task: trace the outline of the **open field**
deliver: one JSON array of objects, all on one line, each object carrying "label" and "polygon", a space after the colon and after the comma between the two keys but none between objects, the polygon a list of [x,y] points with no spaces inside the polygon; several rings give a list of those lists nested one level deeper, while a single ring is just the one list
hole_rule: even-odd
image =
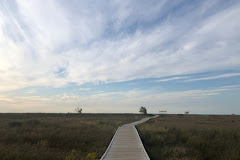
[{"label": "open field", "polygon": [[[96,154],[96,158],[100,158],[105,151],[111,139],[119,125],[143,119],[144,115],[134,114],[0,114],[0,159],[5,160],[24,160],[28,159],[35,160],[50,160],[54,159],[59,160],[70,159],[76,156],[76,159],[85,159],[90,152],[93,158]],[[89,159],[93,159],[90,154]]]},{"label": "open field", "polygon": [[142,124],[137,127],[144,145],[151,159],[152,160],[157,160],[166,159],[175,160],[179,159],[190,160],[240,160],[240,116],[214,115],[186,115],[182,116],[174,115],[161,115],[161,117],[154,119]]}]

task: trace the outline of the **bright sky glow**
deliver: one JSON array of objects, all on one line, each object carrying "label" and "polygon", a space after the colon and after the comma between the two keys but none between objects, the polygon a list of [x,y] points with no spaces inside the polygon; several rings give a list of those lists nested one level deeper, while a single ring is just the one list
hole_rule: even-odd
[{"label": "bright sky glow", "polygon": [[75,107],[82,107],[84,112],[138,112],[139,106],[146,106],[149,112],[156,113],[160,110],[166,110],[170,113],[182,113],[186,111],[193,113],[240,114],[240,1],[234,0],[208,0],[204,1],[192,0],[129,0],[125,1],[121,0],[82,1],[78,0],[50,0],[46,1],[38,0],[0,0],[0,112],[73,112]]}]

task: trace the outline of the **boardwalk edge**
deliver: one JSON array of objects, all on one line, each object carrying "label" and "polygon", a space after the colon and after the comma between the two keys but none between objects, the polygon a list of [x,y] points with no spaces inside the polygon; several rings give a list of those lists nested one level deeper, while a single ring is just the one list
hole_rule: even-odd
[{"label": "boardwalk edge", "polygon": [[118,127],[118,128],[115,133],[108,147],[103,155],[100,160],[103,160],[110,149],[113,142],[115,138],[118,133],[118,132],[121,127],[122,126]]},{"label": "boardwalk edge", "polygon": [[139,138],[144,151],[145,155],[147,159],[147,160],[151,160],[150,159],[143,144],[137,129],[136,128],[135,124],[134,126],[136,131],[138,135],[138,139]]}]

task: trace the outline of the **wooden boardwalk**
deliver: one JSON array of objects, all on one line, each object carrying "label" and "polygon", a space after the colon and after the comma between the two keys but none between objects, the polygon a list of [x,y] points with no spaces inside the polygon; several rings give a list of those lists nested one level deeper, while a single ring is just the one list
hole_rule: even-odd
[{"label": "wooden boardwalk", "polygon": [[102,156],[101,160],[150,160],[146,151],[145,150],[135,126],[136,125],[143,123],[152,118],[156,118],[158,115],[157,116],[145,118],[139,121],[134,122],[129,124],[126,124],[118,128],[112,140],[103,156]]}]

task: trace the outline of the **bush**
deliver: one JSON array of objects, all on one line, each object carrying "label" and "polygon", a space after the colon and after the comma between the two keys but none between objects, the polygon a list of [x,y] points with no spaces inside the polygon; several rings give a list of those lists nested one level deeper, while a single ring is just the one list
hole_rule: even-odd
[{"label": "bush", "polygon": [[77,157],[76,150],[73,149],[70,154],[66,156],[65,160],[77,160]]}]

